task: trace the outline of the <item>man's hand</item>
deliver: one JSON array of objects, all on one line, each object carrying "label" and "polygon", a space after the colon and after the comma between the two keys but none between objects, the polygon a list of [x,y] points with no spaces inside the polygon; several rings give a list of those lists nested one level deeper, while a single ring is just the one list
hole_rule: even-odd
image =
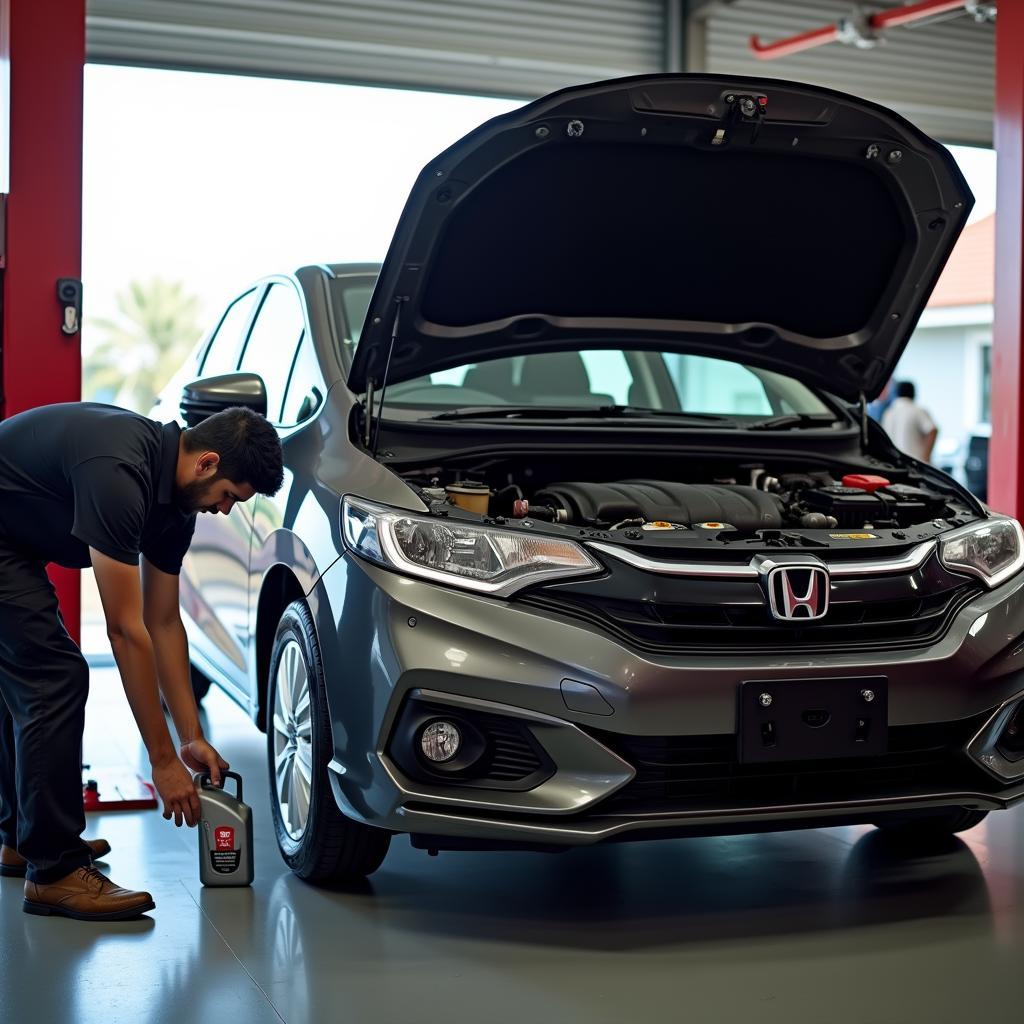
[{"label": "man's hand", "polygon": [[189,827],[196,826],[200,816],[199,798],[191,776],[182,761],[173,756],[169,759],[152,765],[153,782],[164,803],[163,818],[170,820],[173,815],[176,826],[180,827],[184,821]]},{"label": "man's hand", "polygon": [[203,739],[197,739],[182,745],[180,751],[182,760],[188,767],[197,772],[208,771],[214,786],[218,787],[222,786],[222,779],[221,772],[228,770],[230,766],[208,742]]}]

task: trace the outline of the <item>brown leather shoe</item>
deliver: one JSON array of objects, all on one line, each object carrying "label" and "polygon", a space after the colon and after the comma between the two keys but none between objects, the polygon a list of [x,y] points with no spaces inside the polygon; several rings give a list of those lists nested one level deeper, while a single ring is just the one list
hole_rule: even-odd
[{"label": "brown leather shoe", "polygon": [[30,881],[25,882],[23,908],[26,913],[41,915],[58,915],[83,920],[122,920],[136,918],[156,907],[150,892],[132,891],[119,887],[94,867],[82,867],[53,883],[43,884]]},{"label": "brown leather shoe", "polygon": [[[3,844],[0,848],[0,876],[13,877],[25,877],[28,862],[14,849]],[[94,860],[101,859],[111,852],[110,843],[103,839],[86,840]]]}]

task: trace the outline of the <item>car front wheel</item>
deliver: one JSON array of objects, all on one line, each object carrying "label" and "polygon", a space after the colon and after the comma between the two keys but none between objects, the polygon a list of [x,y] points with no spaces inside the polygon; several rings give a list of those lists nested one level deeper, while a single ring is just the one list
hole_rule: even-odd
[{"label": "car front wheel", "polygon": [[272,813],[276,835],[283,859],[298,876],[312,883],[349,882],[370,875],[382,863],[390,842],[390,833],[352,820],[339,810],[332,794],[328,773],[333,747],[319,648],[311,614],[304,602],[296,601],[287,607],[280,620],[272,650],[268,687],[268,758]]}]

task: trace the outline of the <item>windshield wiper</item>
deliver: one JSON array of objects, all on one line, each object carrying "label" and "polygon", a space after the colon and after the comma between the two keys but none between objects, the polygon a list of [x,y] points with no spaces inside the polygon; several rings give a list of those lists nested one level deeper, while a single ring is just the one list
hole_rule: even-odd
[{"label": "windshield wiper", "polygon": [[494,406],[472,407],[448,410],[424,418],[431,420],[494,419],[522,420],[562,418],[621,418],[625,417],[644,418],[675,418],[697,422],[727,423],[731,426],[736,425],[729,417],[720,415],[651,409],[637,406],[608,405],[599,407],[551,406]]},{"label": "windshield wiper", "polygon": [[629,405],[602,406],[600,410],[610,415],[614,415],[651,418],[669,417],[701,422],[728,423],[735,426],[734,420],[730,416],[722,414],[702,413],[677,410],[665,410]]},{"label": "windshield wiper", "polygon": [[836,422],[836,418],[830,414],[800,414],[784,415],[755,422],[746,426],[747,430],[782,430],[790,428],[810,428]]},{"label": "windshield wiper", "polygon": [[519,406],[477,406],[446,410],[423,418],[430,420],[450,420],[491,418],[500,419],[537,418],[558,418],[586,414],[587,410],[567,407]]}]

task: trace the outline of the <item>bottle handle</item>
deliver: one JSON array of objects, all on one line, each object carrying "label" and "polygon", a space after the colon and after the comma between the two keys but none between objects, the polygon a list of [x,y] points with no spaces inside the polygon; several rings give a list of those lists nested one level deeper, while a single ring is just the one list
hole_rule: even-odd
[{"label": "bottle handle", "polygon": [[[232,779],[235,781],[236,789],[236,797],[239,802],[243,802],[243,784],[241,776],[237,772],[231,771],[225,771],[221,773],[223,780]],[[211,776],[208,770],[204,770],[195,774],[193,778],[194,784],[206,788],[213,788]]]}]

